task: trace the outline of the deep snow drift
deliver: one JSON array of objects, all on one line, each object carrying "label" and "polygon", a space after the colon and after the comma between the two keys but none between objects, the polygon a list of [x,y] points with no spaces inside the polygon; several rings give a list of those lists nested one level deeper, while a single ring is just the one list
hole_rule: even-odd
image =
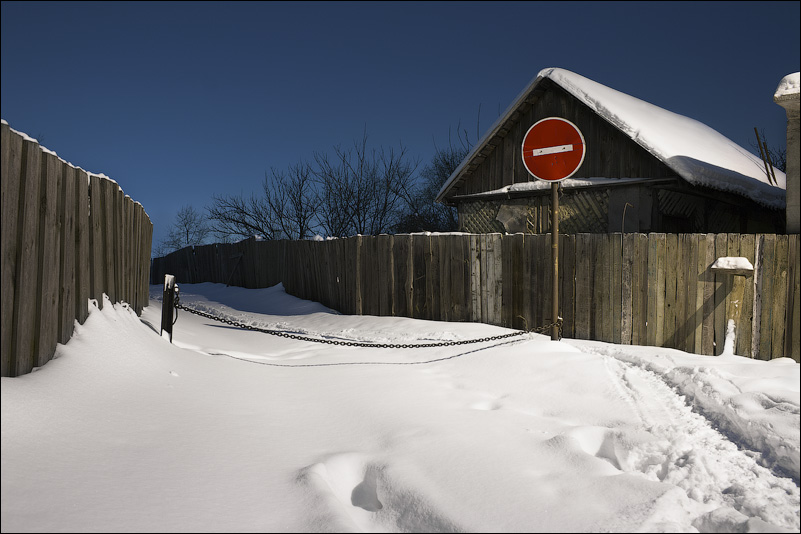
[{"label": "deep snow drift", "polygon": [[[479,531],[659,531],[664,532],[799,531],[799,364],[786,358],[764,363],[736,356],[699,356],[669,349],[569,340],[557,341],[535,334],[476,344],[420,349],[342,347],[278,337],[179,312],[172,344],[159,334],[161,286],[152,286],[151,301],[140,319],[125,306],[92,307],[91,315],[51,362],[27,376],[2,379],[2,531]],[[255,326],[332,339],[404,343],[470,339],[510,332],[494,326],[337,314],[319,304],[288,296],[280,286],[255,291],[216,284],[180,284],[182,304]]]}]

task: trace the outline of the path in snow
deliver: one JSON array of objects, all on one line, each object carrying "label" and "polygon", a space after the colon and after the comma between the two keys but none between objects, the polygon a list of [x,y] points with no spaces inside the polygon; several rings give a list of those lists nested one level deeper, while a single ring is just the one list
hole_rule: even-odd
[{"label": "path in snow", "polygon": [[[709,420],[694,411],[677,392],[654,373],[629,363],[603,355],[610,376],[621,394],[642,422],[642,428],[652,435],[647,439],[629,440],[625,430],[607,433],[599,444],[597,440],[588,442],[588,453],[597,448],[596,455],[603,457],[625,472],[639,472],[651,479],[676,485],[686,491],[689,498],[705,505],[716,505],[716,509],[696,519],[693,525],[703,531],[721,531],[741,523],[755,529],[760,521],[752,517],[775,518],[784,510],[793,510],[792,503],[799,501],[799,489],[790,479],[777,476],[757,462],[758,453],[740,448],[717,430]],[[799,529],[799,516],[785,511],[783,526]]]}]

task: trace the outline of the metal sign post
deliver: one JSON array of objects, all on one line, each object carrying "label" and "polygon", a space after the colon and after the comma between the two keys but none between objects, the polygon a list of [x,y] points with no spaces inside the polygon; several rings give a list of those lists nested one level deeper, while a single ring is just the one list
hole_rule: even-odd
[{"label": "metal sign post", "polygon": [[557,117],[549,117],[536,122],[525,134],[522,144],[522,157],[524,165],[530,174],[540,180],[551,182],[551,205],[552,260],[553,266],[552,308],[553,323],[552,332],[552,340],[559,340],[559,292],[558,250],[559,232],[558,226],[559,214],[559,182],[573,175],[583,162],[586,151],[586,145],[581,131],[570,121]]},{"label": "metal sign post", "polygon": [[[559,186],[559,182],[551,184],[551,193],[552,211],[551,215],[552,245],[553,278],[552,299],[552,312],[553,322],[557,323],[559,316],[559,302],[558,281],[559,283],[558,254],[559,230],[558,231],[559,209],[559,200],[558,196]],[[559,340],[559,326],[555,323],[552,329],[551,336],[552,340]]]}]

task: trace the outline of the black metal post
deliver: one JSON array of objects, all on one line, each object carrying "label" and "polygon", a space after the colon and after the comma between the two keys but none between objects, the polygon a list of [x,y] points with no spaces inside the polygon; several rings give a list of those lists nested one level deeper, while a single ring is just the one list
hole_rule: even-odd
[{"label": "black metal post", "polygon": [[172,341],[174,310],[175,280],[174,275],[165,274],[162,306],[161,335],[166,330],[169,334],[170,343]]}]

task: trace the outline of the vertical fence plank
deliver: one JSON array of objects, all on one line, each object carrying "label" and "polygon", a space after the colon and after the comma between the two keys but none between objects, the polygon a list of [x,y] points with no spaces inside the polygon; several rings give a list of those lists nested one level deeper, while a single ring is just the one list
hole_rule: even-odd
[{"label": "vertical fence plank", "polygon": [[2,328],[0,334],[0,377],[17,376],[15,365],[15,349],[11,343],[15,335],[14,323],[16,304],[20,290],[15,283],[17,270],[18,256],[21,252],[21,239],[22,229],[18,224],[22,213],[20,199],[24,194],[24,187],[21,182],[23,161],[23,139],[18,133],[12,132],[8,124],[0,124],[0,130],[2,153],[0,157],[0,184],[2,203],[0,210],[2,221],[0,225],[2,254],[2,290],[0,294],[2,301]]},{"label": "vertical fence plank", "polygon": [[59,198],[58,216],[61,221],[59,268],[60,267],[58,288],[59,292],[59,322],[58,342],[63,344],[67,342],[71,336],[73,329],[75,317],[75,250],[76,234],[75,217],[76,190],[75,175],[76,169],[65,162],[61,162],[63,176]]},{"label": "vertical fence plank", "polygon": [[495,275],[492,281],[494,297],[492,314],[493,318],[493,324],[498,325],[503,325],[502,313],[503,307],[502,299],[503,283],[503,271],[502,266],[503,246],[502,235],[498,233],[491,234],[491,235],[493,268]]},{"label": "vertical fence plank", "polygon": [[621,277],[621,314],[620,343],[627,344],[631,344],[633,337],[633,318],[636,308],[635,300],[636,275],[634,265],[636,250],[636,234],[621,234],[622,244]]},{"label": "vertical fence plank", "polygon": [[799,264],[799,234],[788,235],[788,293],[786,331],[785,339],[786,355],[799,362],[801,354],[801,267]]},{"label": "vertical fence plank", "polygon": [[612,314],[608,320],[611,322],[611,341],[615,343],[621,343],[622,335],[622,322],[623,312],[622,308],[623,290],[622,284],[623,258],[623,233],[616,233],[609,236],[611,249],[610,268],[611,281],[610,279]]},{"label": "vertical fence plank", "polygon": [[[537,327],[544,326],[553,322],[553,309],[552,302],[553,298],[552,289],[552,274],[553,268],[552,245],[551,234],[543,233],[533,236],[533,240],[537,251],[535,255],[536,261],[536,285],[534,291],[535,300],[536,298],[534,309],[535,316],[534,320]],[[547,211],[543,209],[542,212],[547,216]]]},{"label": "vertical fence plank", "polygon": [[21,170],[20,207],[21,211],[18,224],[20,239],[15,280],[17,288],[14,315],[14,353],[16,357],[12,370],[12,377],[30,372],[35,365],[35,342],[37,337],[36,326],[37,316],[39,312],[37,298],[37,272],[40,259],[39,230],[39,220],[42,154],[38,144],[25,139],[23,146]]},{"label": "vertical fence plank", "polygon": [[560,235],[560,247],[559,270],[561,279],[559,288],[560,294],[560,313],[563,319],[563,336],[570,338],[575,337],[575,273],[576,269],[575,246],[575,235]]},{"label": "vertical fence plank", "polygon": [[648,264],[649,260],[648,253],[648,235],[644,234],[636,234],[637,249],[635,266],[637,274],[637,290],[636,294],[638,304],[636,318],[633,325],[632,341],[635,345],[645,345],[647,341],[648,297]]},{"label": "vertical fence plank", "polygon": [[714,334],[715,330],[716,282],[714,273],[710,269],[715,260],[716,238],[715,234],[706,234],[703,238],[705,242],[705,250],[703,278],[703,313],[702,336],[702,354],[709,355],[715,355],[715,339]]},{"label": "vertical fence plank", "polygon": [[661,346],[672,347],[676,345],[677,290],[678,250],[678,238],[677,234],[666,234],[665,259],[665,289],[664,312],[664,337]]},{"label": "vertical fence plank", "polygon": [[690,283],[694,284],[695,290],[694,312],[695,316],[693,327],[694,331],[693,336],[694,341],[692,351],[697,354],[703,354],[703,332],[704,310],[704,291],[705,285],[704,276],[706,256],[706,234],[695,234],[693,237],[693,244],[695,248],[695,266]]},{"label": "vertical fence plank", "polygon": [[[719,355],[723,352],[726,332],[726,298],[729,292],[730,286],[730,276],[716,273],[715,277],[714,312],[715,316],[714,323],[714,333],[715,355]],[[724,233],[720,233],[715,236],[715,258],[724,257],[728,255],[728,235]]]},{"label": "vertical fence plank", "polygon": [[455,235],[447,237],[451,244],[450,250],[451,282],[450,293],[453,300],[452,311],[454,321],[467,321],[469,318],[467,313],[469,292],[470,287],[469,280],[469,265],[467,261],[467,255],[465,251],[466,236]]},{"label": "vertical fence plank", "polygon": [[597,267],[593,272],[593,298],[595,306],[594,313],[595,339],[611,343],[611,323],[610,319],[612,315],[610,287],[611,273],[610,265],[611,257],[609,236],[605,234],[598,234],[594,236]]},{"label": "vertical fence plank", "polygon": [[489,271],[488,252],[487,248],[488,234],[482,234],[477,236],[477,247],[479,271],[478,283],[477,284],[479,289],[478,294],[480,310],[479,321],[484,322],[489,322],[489,311],[488,311],[490,299],[488,284],[488,279],[490,275]]},{"label": "vertical fence plank", "polygon": [[502,236],[502,283],[501,293],[502,295],[502,316],[503,326],[512,328],[513,322],[514,301],[515,295],[513,289],[513,276],[514,269],[512,261],[512,244],[513,234],[506,234]]},{"label": "vertical fence plank", "polygon": [[771,333],[772,337],[771,344],[771,359],[788,356],[791,351],[784,347],[785,328],[789,326],[786,315],[787,292],[788,282],[787,276],[788,266],[788,235],[776,235],[775,254],[774,286],[772,302],[773,309],[772,316]]},{"label": "vertical fence plank", "polygon": [[38,267],[38,284],[39,312],[37,316],[36,366],[44,365],[51,357],[58,341],[59,329],[59,279],[60,269],[59,265],[60,255],[60,222],[58,218],[58,198],[61,187],[63,169],[61,160],[52,153],[44,153],[42,157],[41,189],[39,231],[39,241],[40,253]]},{"label": "vertical fence plank", "polygon": [[675,325],[674,342],[669,346],[682,350],[686,350],[686,341],[687,337],[685,320],[687,307],[687,267],[690,256],[686,241],[687,234],[678,234],[676,237],[676,261],[671,267],[676,273]]},{"label": "vertical fence plank", "polygon": [[410,247],[411,235],[408,234],[394,235],[393,245],[394,275],[395,275],[394,294],[395,311],[398,316],[411,317],[411,302],[410,304],[412,275],[410,268]]},{"label": "vertical fence plank", "polygon": [[470,285],[470,321],[476,322],[481,320],[481,302],[480,265],[479,261],[480,253],[480,247],[477,234],[472,234],[468,236],[469,242]]},{"label": "vertical fence plank", "polygon": [[575,308],[575,335],[577,339],[591,339],[591,324],[592,272],[593,263],[591,234],[580,233],[576,235],[576,256],[577,260],[576,273]]},{"label": "vertical fence plank", "polygon": [[[740,276],[743,289],[741,299],[739,306],[739,319],[736,329],[737,333],[735,354],[753,358],[752,350],[753,312],[754,288],[753,279],[753,275],[749,276]],[[740,242],[740,250],[739,255],[746,258],[753,265],[755,262],[755,236],[752,234],[744,234],[739,236]]]}]

